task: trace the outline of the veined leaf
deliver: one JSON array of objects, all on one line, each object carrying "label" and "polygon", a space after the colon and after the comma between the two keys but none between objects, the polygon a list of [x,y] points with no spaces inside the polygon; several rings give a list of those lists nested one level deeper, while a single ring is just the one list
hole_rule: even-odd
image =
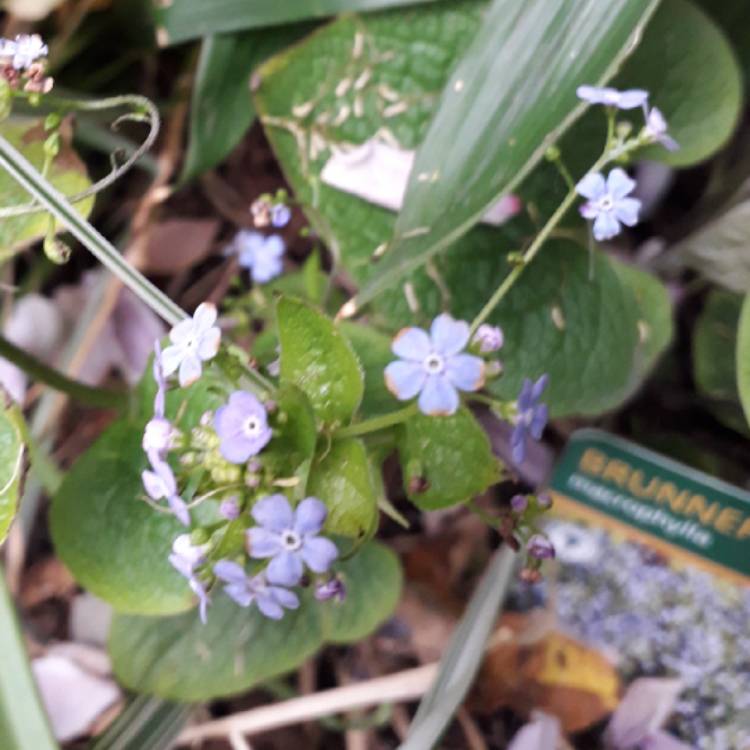
[{"label": "veined leaf", "polygon": [[435,0],[317,0],[313,2],[301,2],[297,0],[234,0],[179,0],[167,3],[154,0],[154,12],[157,25],[157,41],[163,46],[176,44],[200,37],[223,32],[231,32],[321,18],[345,12],[370,11],[391,7],[428,3]]},{"label": "veined leaf", "polygon": [[656,4],[656,0],[618,0],[601,4],[598,0],[493,0],[479,32],[449,80],[427,135],[417,152],[402,210],[396,223],[394,241],[356,298],[356,307],[366,303],[467,232],[498,197],[515,189],[584,108],[574,92],[581,83],[605,83],[616,71],[624,56],[633,50]]}]

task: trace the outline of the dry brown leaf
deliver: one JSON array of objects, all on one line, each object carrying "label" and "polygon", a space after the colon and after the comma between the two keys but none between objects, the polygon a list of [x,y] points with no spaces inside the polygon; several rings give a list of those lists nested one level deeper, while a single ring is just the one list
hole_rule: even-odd
[{"label": "dry brown leaf", "polygon": [[617,705],[620,687],[620,681],[614,666],[599,652],[557,631],[547,632],[534,642],[520,636],[528,632],[531,622],[530,616],[510,613],[503,616],[500,629],[507,637],[493,638],[472,697],[472,704],[479,712],[490,713],[507,706],[525,718],[535,708],[559,717],[565,733],[578,731],[590,726],[609,715]]},{"label": "dry brown leaf", "polygon": [[214,240],[219,228],[219,221],[214,219],[199,219],[177,218],[163,221],[150,229],[142,270],[146,272],[160,274],[170,274],[187,270],[207,258],[212,253]]},{"label": "dry brown leaf", "polygon": [[21,605],[25,608],[32,608],[52,598],[66,598],[74,593],[76,589],[76,583],[69,571],[57,558],[47,557],[33,564],[23,576],[20,597]]}]

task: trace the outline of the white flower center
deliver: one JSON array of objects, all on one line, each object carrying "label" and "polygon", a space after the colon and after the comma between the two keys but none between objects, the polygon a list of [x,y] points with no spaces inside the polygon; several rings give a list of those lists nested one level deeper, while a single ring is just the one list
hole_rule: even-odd
[{"label": "white flower center", "polygon": [[427,373],[431,375],[438,374],[444,370],[445,364],[443,357],[436,353],[432,353],[426,357],[423,362],[423,366]]},{"label": "white flower center", "polygon": [[251,438],[255,438],[259,436],[264,428],[262,422],[258,417],[253,415],[246,419],[243,425],[243,431],[246,437]]},{"label": "white flower center", "polygon": [[281,536],[281,542],[284,548],[289,551],[297,551],[302,545],[302,540],[299,534],[293,530],[285,530]]},{"label": "white flower center", "polygon": [[611,211],[614,206],[614,200],[611,195],[607,194],[599,200],[599,208],[603,211]]}]

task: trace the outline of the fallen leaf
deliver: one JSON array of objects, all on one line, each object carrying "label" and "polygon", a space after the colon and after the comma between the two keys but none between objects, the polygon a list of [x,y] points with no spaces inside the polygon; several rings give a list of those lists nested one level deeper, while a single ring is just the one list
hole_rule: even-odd
[{"label": "fallen leaf", "polygon": [[472,705],[480,712],[491,713],[505,706],[522,716],[527,716],[531,710],[536,709],[558,717],[565,733],[579,731],[605,718],[618,704],[620,681],[614,666],[599,652],[557,631],[547,632],[532,642],[527,635],[535,620],[528,615],[509,613],[501,619],[500,632],[504,637],[493,638],[472,697]]},{"label": "fallen leaf", "polygon": [[179,218],[167,220],[155,225],[150,231],[145,256],[141,270],[145,272],[160,274],[169,274],[187,270],[205,259],[212,253],[214,240],[219,228],[219,221],[214,219],[196,219]]}]

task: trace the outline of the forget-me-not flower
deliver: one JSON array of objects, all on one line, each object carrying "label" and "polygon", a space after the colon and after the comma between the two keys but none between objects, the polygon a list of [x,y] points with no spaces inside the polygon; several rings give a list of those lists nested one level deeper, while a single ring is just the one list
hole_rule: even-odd
[{"label": "forget-me-not flower", "polygon": [[346,597],[346,587],[342,580],[338,577],[333,577],[328,580],[322,582],[317,585],[314,591],[314,595],[317,600],[322,602],[332,600],[332,599],[339,603],[344,601]]},{"label": "forget-me-not flower", "polygon": [[271,585],[262,574],[252,577],[248,576],[243,567],[237,563],[229,560],[220,560],[214,566],[213,570],[217,577],[227,584],[224,589],[228,596],[234,600],[240,607],[248,607],[254,602],[262,614],[271,619],[277,620],[283,617],[284,609],[296,609],[299,605],[299,600],[296,594],[283,587]]},{"label": "forget-me-not flower", "polygon": [[278,235],[267,236],[251,230],[239,230],[227,252],[237,254],[239,265],[249,271],[253,282],[260,284],[266,283],[283,273],[283,258],[285,251],[285,244],[283,238]]},{"label": "forget-me-not flower", "polygon": [[527,550],[530,556],[540,560],[547,559],[555,558],[555,549],[553,545],[547,537],[541,534],[533,534],[527,543]]},{"label": "forget-me-not flower", "polygon": [[657,107],[652,107],[648,113],[646,120],[645,131],[648,136],[654,141],[659,143],[670,151],[675,151],[680,149],[679,145],[672,137],[668,135],[668,125],[661,111]]},{"label": "forget-me-not flower", "polygon": [[205,562],[206,545],[193,545],[189,534],[182,534],[175,539],[172,546],[172,552],[168,557],[169,562],[182,576],[186,578],[191,589],[199,599],[199,612],[201,621],[205,624],[207,617],[207,608],[210,600],[203,584],[195,573],[195,568]]},{"label": "forget-me-not flower", "polygon": [[548,375],[544,374],[534,383],[528,378],[524,380],[520,394],[517,400],[517,407],[518,411],[511,439],[512,456],[515,464],[521,464],[525,457],[526,442],[529,436],[536,440],[540,440],[548,418],[548,410],[545,404],[540,403],[541,396],[548,382]]},{"label": "forget-me-not flower", "polygon": [[246,531],[250,557],[262,559],[272,558],[265,572],[270,583],[293,587],[301,580],[305,566],[317,573],[325,573],[339,554],[334,542],[319,535],[327,515],[327,508],[319,499],[312,497],[304,498],[294,510],[285,496],[278,494],[262,498],[253,506],[252,515],[258,525]]},{"label": "forget-me-not flower", "polygon": [[647,91],[639,89],[633,89],[622,91],[609,87],[599,87],[587,85],[582,85],[577,88],[576,94],[580,99],[591,104],[600,104],[615,107],[622,110],[634,109],[639,107],[643,107],[645,111],[649,95]]},{"label": "forget-me-not flower", "polygon": [[487,324],[483,324],[478,327],[471,343],[478,344],[480,353],[486,354],[494,352],[502,348],[504,341],[504,336],[501,328]]},{"label": "forget-me-not flower", "polygon": [[153,375],[157,385],[157,389],[154,400],[154,415],[145,426],[142,446],[152,464],[164,459],[168,451],[172,447],[178,431],[165,416],[166,381],[162,372],[160,347],[158,340],[155,344],[155,353],[153,365]]},{"label": "forget-me-not flower", "polygon": [[253,394],[243,391],[235,391],[230,395],[228,403],[218,409],[214,417],[214,427],[219,438],[221,455],[229,462],[237,464],[245,463],[250,457],[259,453],[272,437],[272,429],[268,426],[266,409]]},{"label": "forget-me-not flower", "polygon": [[273,227],[278,228],[283,228],[288,224],[291,218],[291,210],[285,203],[277,203],[272,206],[270,210],[270,220]]},{"label": "forget-me-not flower", "polygon": [[5,57],[12,57],[12,67],[16,70],[25,70],[38,60],[47,56],[48,52],[48,47],[43,41],[41,37],[37,34],[28,35],[21,34],[16,36],[14,41],[3,39],[0,48],[0,56]]},{"label": "forget-me-not flower", "polygon": [[153,463],[151,469],[142,471],[142,481],[147,494],[154,501],[166,499],[171,511],[182,524],[186,526],[190,525],[190,518],[186,503],[178,494],[176,479],[170,465],[160,460]]},{"label": "forget-me-not flower", "polygon": [[420,411],[428,415],[450,415],[456,412],[460,403],[458,391],[477,391],[485,384],[485,363],[480,357],[462,353],[469,341],[470,332],[469,325],[463,321],[457,321],[447,314],[442,314],[434,319],[429,334],[421,328],[413,327],[402,329],[394,339],[391,349],[400,359],[389,364],[385,369],[385,378],[388,389],[400,400],[409,400],[419,394],[418,404]]},{"label": "forget-me-not flower", "polygon": [[593,235],[597,241],[609,240],[621,231],[621,225],[632,226],[637,225],[641,202],[637,199],[628,196],[636,186],[635,181],[628,177],[625,171],[619,167],[611,170],[606,180],[601,173],[588,173],[576,186],[577,193],[588,200],[580,208],[581,215],[588,220],[593,220]]},{"label": "forget-me-not flower", "polygon": [[178,370],[179,385],[186,387],[198,380],[202,373],[202,362],[212,359],[218,352],[221,334],[219,329],[215,324],[217,317],[216,307],[212,303],[204,302],[199,305],[191,318],[187,318],[174,326],[169,333],[171,345],[165,348],[161,356],[161,364],[164,376],[168,377]]}]

